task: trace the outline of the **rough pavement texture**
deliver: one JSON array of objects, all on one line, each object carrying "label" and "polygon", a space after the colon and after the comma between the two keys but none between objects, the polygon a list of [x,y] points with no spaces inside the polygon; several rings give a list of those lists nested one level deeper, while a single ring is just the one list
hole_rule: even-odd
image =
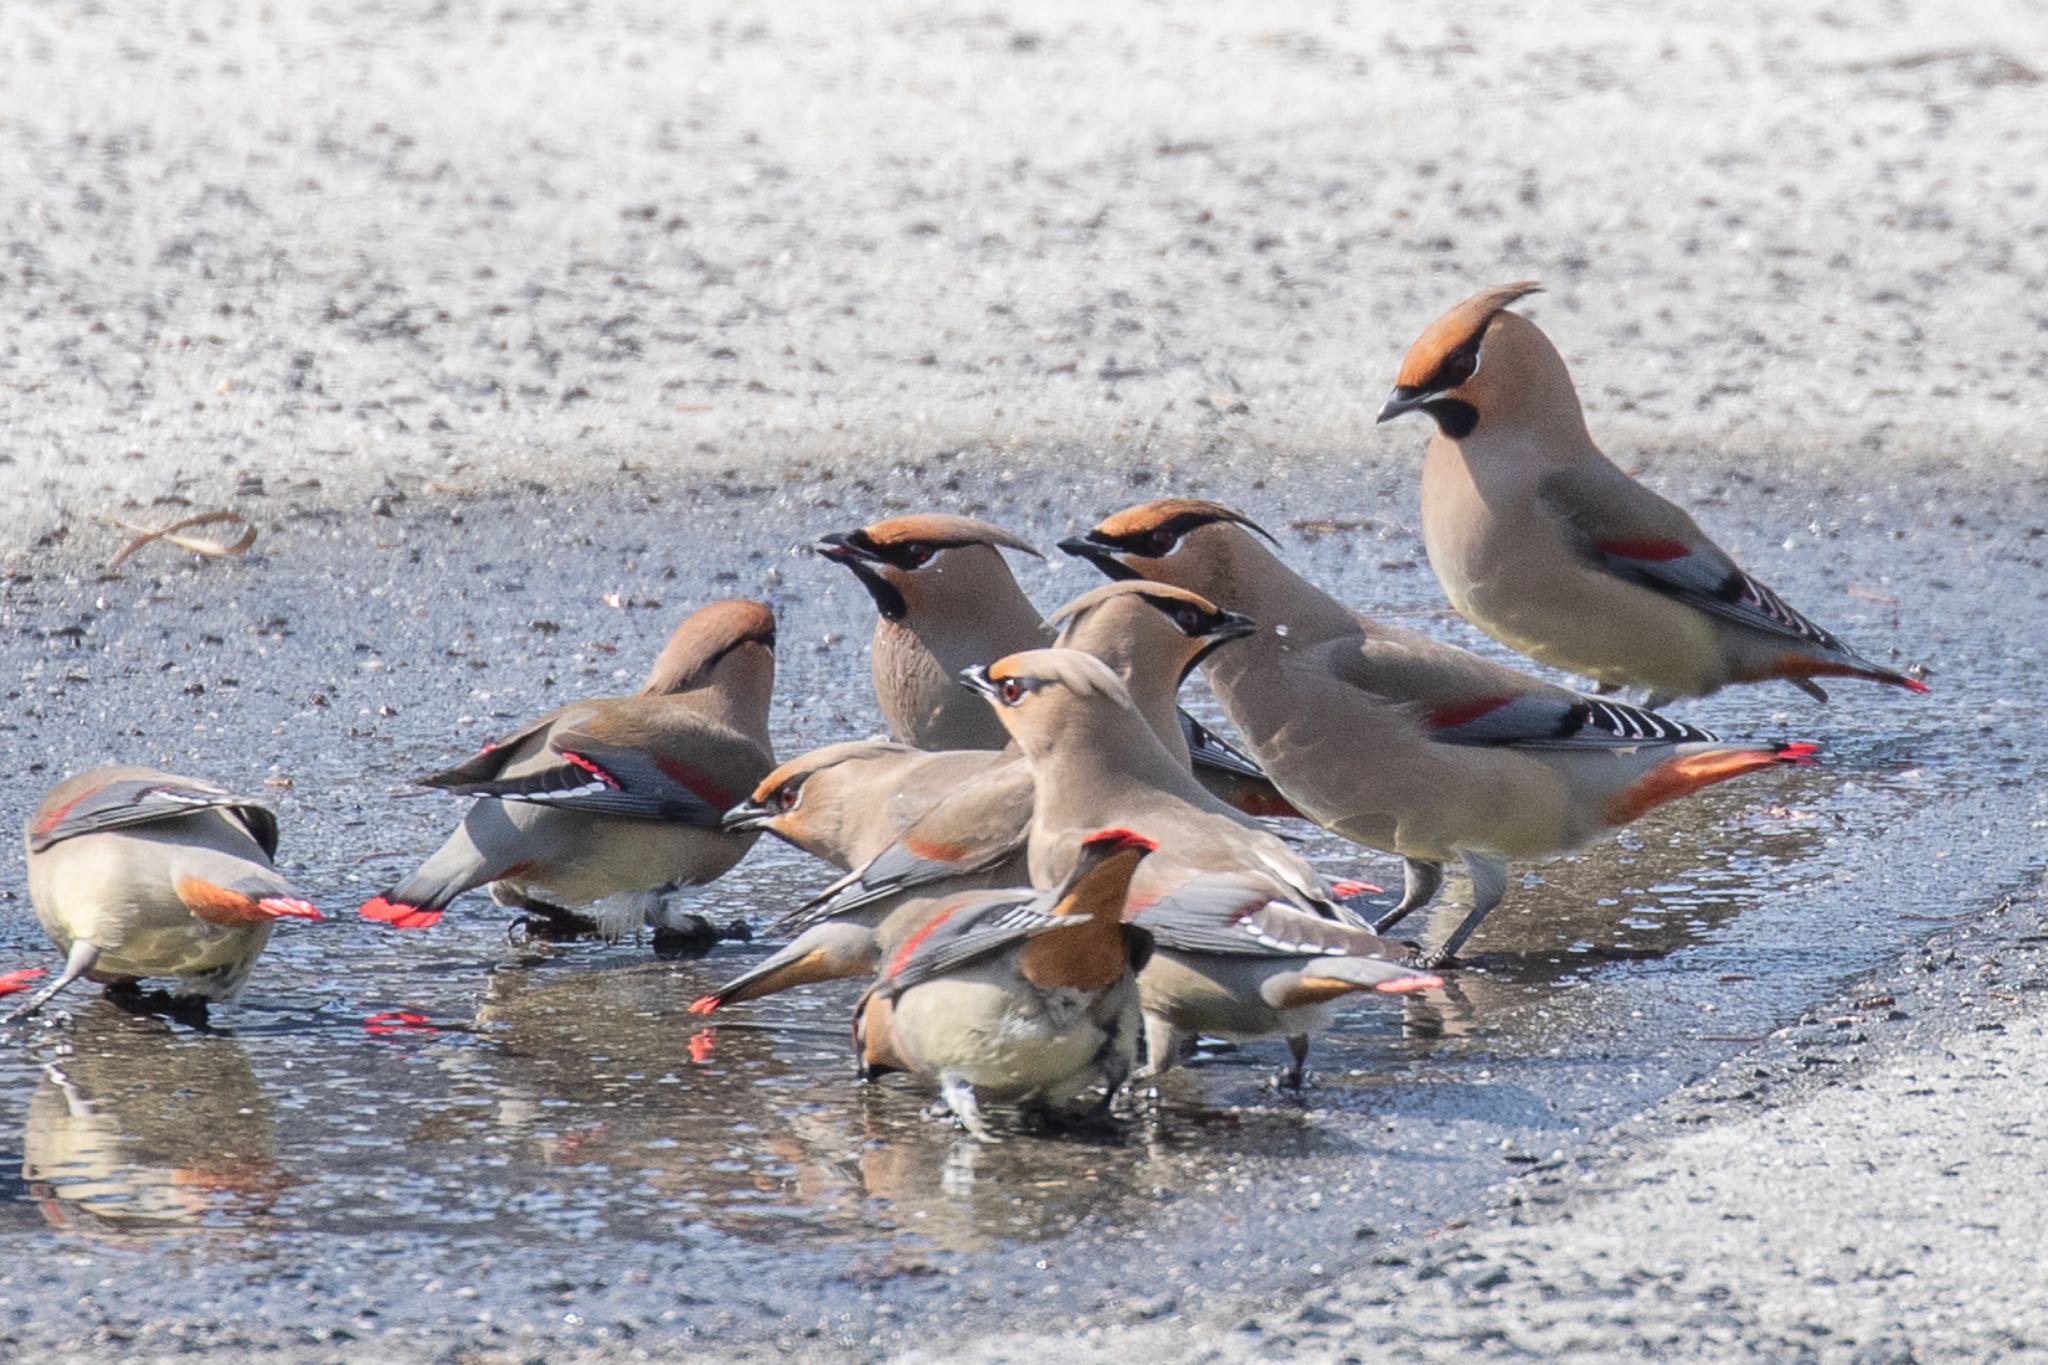
[{"label": "rough pavement texture", "polygon": [[1539,315],[1579,370],[1598,433],[1617,449],[1739,442],[1768,464],[1831,451],[1868,463],[1912,443],[2039,465],[2025,393],[2039,393],[2048,260],[2040,14],[2030,5],[1928,0],[1869,9],[1810,0],[1735,13],[1706,0],[1661,6],[1651,23],[1594,4],[1524,11],[1222,5],[1187,14],[1086,4],[677,6],[658,0],[621,4],[256,6],[204,0],[176,11],[15,0],[0,9],[0,427],[9,548],[53,516],[113,513],[123,495],[221,500],[254,477],[322,480],[337,497],[396,480],[472,483],[541,470],[599,479],[622,463],[707,475],[796,454],[843,461],[1108,441],[1176,461],[1317,454],[1412,462],[1418,432],[1370,425],[1406,342],[1448,301],[1501,278],[1545,280]]}]

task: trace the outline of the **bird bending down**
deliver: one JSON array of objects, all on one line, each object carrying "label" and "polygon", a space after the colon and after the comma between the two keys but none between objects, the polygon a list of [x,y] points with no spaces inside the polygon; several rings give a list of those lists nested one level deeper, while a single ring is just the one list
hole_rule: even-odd
[{"label": "bird bending down", "polygon": [[888,740],[861,740],[824,745],[787,761],[764,777],[747,800],[728,809],[722,823],[727,830],[762,830],[845,871],[869,861],[966,780],[979,776],[1000,760],[994,751],[973,749],[929,751]]},{"label": "bird bending down", "polygon": [[1135,1065],[1139,1024],[1137,993],[1131,975],[1149,948],[1144,933],[1123,923],[1123,907],[1133,872],[1152,849],[1149,841],[1124,829],[1095,832],[1080,842],[1070,874],[1045,892],[1005,891],[957,898],[938,907],[887,959],[876,981],[854,1009],[854,1041],[864,1077],[900,1069],[938,1086],[946,1107],[970,1135],[986,1143],[998,1140],[980,1115],[979,1099],[1022,1101],[1035,1110],[1055,1114],[1095,1086],[1103,1091],[1096,1111],[1104,1111]]},{"label": "bird bending down", "polygon": [[1472,876],[1473,903],[1460,925],[1422,961],[1434,967],[1450,960],[1506,892],[1508,861],[1569,850],[1670,800],[1758,768],[1808,761],[1813,744],[1725,744],[1709,732],[1633,707],[1579,696],[1463,650],[1355,613],[1292,572],[1259,538],[1266,535],[1240,513],[1211,502],[1169,498],[1127,508],[1061,545],[1116,577],[1177,583],[1258,621],[1259,633],[1203,663],[1212,688],[1260,764],[1300,810],[1337,834],[1406,859],[1407,883],[1402,901],[1374,926],[1384,934],[1435,894],[1446,862],[1461,861]]},{"label": "bird bending down", "polygon": [[[37,919],[67,962],[61,974],[8,1016],[11,1020],[33,1013],[80,977],[111,986],[132,986],[142,978],[175,977],[181,995],[204,1001],[228,1000],[240,991],[278,919],[320,920],[320,912],[297,895],[272,864],[279,836],[276,816],[267,804],[204,781],[139,767],[107,766],[71,777],[51,788],[31,818],[26,832],[28,891]],[[20,990],[32,974],[16,972],[7,978]]]},{"label": "bird bending down", "polygon": [[576,912],[620,893],[709,882],[731,868],[759,836],[755,830],[725,831],[720,820],[775,765],[766,726],[774,672],[775,623],[769,608],[755,601],[731,598],[701,608],[678,626],[637,694],[565,705],[487,747],[478,756],[419,782],[478,799],[442,847],[411,877],[361,906],[362,917],[406,929],[432,926],[457,895],[489,883],[497,899],[576,926],[586,921]]},{"label": "bird bending down", "polygon": [[1456,610],[1484,632],[1530,657],[1614,688],[1641,687],[1653,709],[1673,699],[1707,695],[1729,684],[1783,679],[1825,702],[1817,677],[1854,677],[1925,693],[1920,679],[1872,662],[1788,605],[1776,592],[1743,571],[1683,510],[1623,472],[1594,443],[1565,363],[1543,330],[1508,306],[1539,288],[1528,281],[1489,289],[1459,303],[1431,324],[1408,350],[1379,422],[1420,410],[1436,423],[1422,468],[1422,531],[1429,562]]},{"label": "bird bending down", "polygon": [[1156,1073],[1173,1066],[1182,1036],[1209,1033],[1235,1037],[1282,1036],[1293,1054],[1281,1083],[1299,1086],[1312,1032],[1327,1023],[1335,1001],[1355,992],[1397,993],[1440,986],[1440,979],[1405,964],[1406,949],[1344,919],[1312,869],[1270,832],[1240,824],[1184,772],[1143,719],[1125,686],[1097,660],[1072,650],[1022,652],[965,675],[968,684],[986,696],[1031,763],[1036,785],[1029,842],[1033,880],[1042,884],[1060,877],[1091,830],[1111,821],[1151,840],[1157,847],[1133,878],[1125,918],[1152,936],[1153,952],[1137,978],[1147,1025],[1149,1070]]}]

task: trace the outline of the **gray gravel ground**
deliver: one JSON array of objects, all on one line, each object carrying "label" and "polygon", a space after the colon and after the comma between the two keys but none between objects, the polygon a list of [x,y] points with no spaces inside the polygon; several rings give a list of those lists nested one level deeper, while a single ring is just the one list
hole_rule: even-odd
[{"label": "gray gravel ground", "polygon": [[1829,450],[1874,462],[1918,442],[2006,470],[2034,464],[2048,258],[2042,14],[2032,0],[1840,3],[1484,6],[1429,10],[1219,3],[1189,13],[1058,0],[1026,5],[553,3],[80,5],[73,0],[10,0],[0,15],[0,285],[10,324],[0,354],[11,532],[116,510],[120,496],[227,498],[247,474],[355,493],[392,479],[466,486],[575,463],[591,479],[627,463],[697,477],[789,456],[868,463],[961,446],[1115,445],[1175,462],[1315,453],[1410,462],[1417,433],[1369,426],[1407,340],[1449,300],[1500,278],[1544,279],[1545,310],[1605,434],[1619,447],[1735,445],[1774,469]]},{"label": "gray gravel ground", "polygon": [[[2044,1140],[2039,677],[2048,481],[2040,433],[2048,368],[2048,18],[2036,1],[1411,7],[834,4],[142,4],[12,0],[0,7],[0,501],[8,659],[22,670],[6,756],[69,764],[126,724],[186,760],[262,726],[236,771],[323,774],[368,751],[381,789],[411,770],[389,743],[441,744],[540,697],[540,675],[596,686],[626,634],[597,592],[701,597],[657,575],[744,549],[743,577],[820,642],[800,688],[852,670],[822,639],[859,615],[852,595],[813,602],[784,552],[819,525],[936,495],[1058,533],[1111,497],[1193,486],[1348,530],[1289,537],[1314,572],[1418,611],[1428,594],[1411,532],[1419,429],[1369,425],[1407,339],[1449,300],[1497,279],[1542,278],[1536,314],[1573,363],[1598,436],[1731,533],[1729,548],[1860,642],[1928,651],[1937,697],[1883,734],[1894,700],[1815,713],[1762,697],[1717,699],[1701,718],[1735,731],[1799,721],[1838,741],[1835,809],[1897,824],[1809,829],[1744,793],[1715,810],[1742,842],[1806,855],[1748,859],[1698,954],[1769,940],[1808,996],[1749,995],[1760,1042],[1632,1120],[1624,1113],[1689,1076],[1695,1032],[1632,1041],[1615,1009],[1572,1061],[1642,1052],[1649,1075],[1531,1100],[1532,1126],[1612,1125],[1589,1146],[1488,1189],[1475,1178],[1450,1224],[1396,1230],[1310,1272],[1284,1256],[1213,1285],[1184,1257],[1166,1294],[1098,1300],[1071,1283],[1055,1312],[981,1308],[928,1330],[914,1309],[958,1281],[849,1282],[862,1307],[826,1336],[690,1337],[701,1353],[889,1355],[936,1334],[948,1354],[1140,1358],[1558,1356],[1881,1360],[2048,1352],[2040,1242]],[[142,1252],[49,1239],[15,1199],[0,1310],[17,1355],[348,1356],[380,1289],[357,1265],[248,1269],[249,1301],[154,1311],[180,1283]],[[389,1360],[666,1355],[685,1348],[649,1318],[635,1340],[446,1325],[376,1341]],[[259,524],[258,556],[213,577],[160,547],[109,586],[94,574],[136,525],[224,505]],[[354,829],[306,783],[300,819],[321,873],[358,878]],[[1543,869],[1550,894],[1632,894],[1634,846]],[[1601,991],[1691,1010],[1673,958],[1591,971]],[[1936,924],[1887,916],[1965,915],[1899,967],[1847,985],[1802,949],[1870,964]],[[307,677],[345,701],[357,749],[320,750]],[[382,1289],[423,1322],[449,1292],[414,1260]],[[555,1278],[524,1264],[496,1284],[503,1324]],[[1341,1133],[1376,1101],[1342,1086],[1304,1131]],[[850,1165],[837,1098],[802,1174]],[[784,739],[829,739],[860,723],[839,710],[787,718]],[[597,1257],[564,1295],[615,1288],[645,1270]],[[357,1004],[316,951],[283,947],[280,963]],[[511,1089],[561,1062],[476,1051]],[[210,691],[146,693],[157,649]],[[411,848],[431,819],[415,802],[378,831]],[[127,715],[67,724],[65,688]],[[1799,935],[1803,886],[1836,917]],[[375,626],[376,601],[404,602],[410,624]],[[465,940],[450,958],[480,975],[488,950]],[[266,624],[283,592],[297,639]],[[279,1330],[304,1297],[309,1336]],[[1495,930],[1542,942],[1535,916]],[[522,644],[542,616],[567,633]]]}]

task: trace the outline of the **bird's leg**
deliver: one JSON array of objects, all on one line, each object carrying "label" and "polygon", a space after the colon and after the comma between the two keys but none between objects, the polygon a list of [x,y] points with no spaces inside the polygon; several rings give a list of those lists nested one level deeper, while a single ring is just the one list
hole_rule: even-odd
[{"label": "bird's leg", "polygon": [[[1091,1102],[1055,1109],[1048,1104],[1048,1115],[1059,1127],[1077,1127],[1099,1133],[1121,1133],[1121,1127],[1112,1114],[1113,1105],[1132,1074],[1130,1058],[1134,1049],[1125,1047],[1125,1021],[1121,1016],[1108,1033],[1090,1065],[1090,1070],[1102,1086],[1101,1096]],[[1086,1085],[1077,1093],[1066,1098],[1073,1101],[1086,1092]]]},{"label": "bird's leg", "polygon": [[1155,1079],[1179,1063],[1183,1039],[1173,1025],[1160,1017],[1147,1014],[1145,1018],[1145,1064],[1138,1074],[1141,1079]]},{"label": "bird's leg", "polygon": [[1298,1092],[1303,1086],[1306,1073],[1306,1062],[1310,1048],[1310,1037],[1306,1034],[1295,1034],[1286,1039],[1291,1058],[1290,1062],[1279,1069],[1274,1078],[1277,1088]]},{"label": "bird's leg", "polygon": [[1016,1105],[1018,1128],[1029,1134],[1046,1135],[1057,1131],[1061,1125],[1060,1116],[1050,1103],[1041,1095],[1034,1095],[1018,1101]]},{"label": "bird's leg", "polygon": [[14,1022],[33,1014],[60,992],[92,970],[100,951],[96,945],[79,939],[71,947],[63,972],[50,984],[37,992],[18,1008],[6,1016],[5,1022]]},{"label": "bird's leg", "polygon": [[1018,1107],[1020,1122],[1031,1131],[1051,1135],[1079,1135],[1103,1139],[1121,1139],[1125,1132],[1124,1124],[1111,1114],[1107,1096],[1097,1102],[1078,1108],[1067,1108],[1054,1103],[1046,1096],[1038,1095],[1021,1102]]},{"label": "bird's leg", "polygon": [[1404,860],[1404,893],[1400,902],[1372,926],[1375,933],[1384,934],[1415,910],[1428,903],[1440,889],[1444,875],[1442,863],[1410,858]]},{"label": "bird's leg", "polygon": [[[489,889],[493,900],[499,904],[523,912],[508,925],[507,941],[514,946],[521,946],[536,939],[550,942],[576,939],[590,935],[594,931],[589,922],[575,910],[545,900],[502,882],[494,882]],[[522,935],[516,941],[512,936],[516,929]]]},{"label": "bird's leg", "polygon": [[1438,948],[1420,958],[1418,965],[1431,969],[1447,965],[1484,919],[1503,900],[1507,886],[1508,867],[1504,859],[1467,852],[1462,856],[1472,884],[1473,906],[1466,916]]},{"label": "bird's leg", "polygon": [[948,1074],[941,1078],[941,1095],[946,1107],[962,1128],[971,1136],[984,1143],[995,1143],[1001,1140],[988,1127],[982,1118],[972,1086],[957,1075]]},{"label": "bird's leg", "polygon": [[1103,1094],[1099,1102],[1090,1105],[1081,1112],[1106,1120],[1112,1103],[1132,1075],[1131,1059],[1136,1047],[1125,1048],[1124,1029],[1129,1026],[1120,1018],[1105,1038],[1091,1062],[1091,1068],[1103,1086]]}]

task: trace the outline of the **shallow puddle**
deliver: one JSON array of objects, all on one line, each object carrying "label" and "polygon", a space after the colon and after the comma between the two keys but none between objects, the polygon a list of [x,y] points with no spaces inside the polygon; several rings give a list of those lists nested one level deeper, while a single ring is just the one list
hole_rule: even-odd
[{"label": "shallow puddle", "polygon": [[[2041,722],[2015,699],[2048,637],[2038,592],[1993,594],[2014,573],[2024,530],[1986,500],[1968,546],[1897,494],[1858,515],[1908,532],[1895,541],[1862,527],[1748,556],[1789,598],[1875,653],[1894,641],[1938,667],[1926,701],[1845,686],[1825,711],[1790,692],[1754,691],[1673,709],[1730,734],[1819,739],[1824,764],[1726,784],[1572,858],[1526,867],[1446,991],[1408,1002],[1365,1001],[1314,1047],[1315,1085],[1299,1098],[1269,1089],[1278,1043],[1212,1049],[1141,1100],[1121,1140],[1026,1137],[982,1148],[927,1117],[923,1091],[854,1082],[846,1030],[853,987],[794,994],[696,1019],[686,1003],[769,949],[725,942],[704,959],[657,960],[645,942],[540,946],[507,941],[505,912],[472,895],[434,929],[402,935],[359,922],[352,907],[431,851],[459,807],[404,784],[522,717],[569,697],[630,688],[675,619],[713,594],[760,593],[782,614],[779,752],[873,730],[864,595],[796,546],[884,507],[873,490],[778,492],[420,501],[369,531],[283,504],[269,557],[108,581],[53,571],[6,587],[9,665],[20,675],[7,749],[30,774],[4,797],[14,823],[61,773],[119,757],[265,788],[283,808],[283,865],[331,920],[279,929],[243,1003],[215,1011],[210,1032],[123,1013],[83,989],[68,998],[69,1023],[15,1030],[0,1055],[1,1246],[49,1289],[42,1309],[93,1324],[197,1313],[306,1326],[309,1342],[455,1320],[569,1340],[612,1340],[636,1330],[904,1339],[897,1320],[968,1322],[1026,1296],[1058,1313],[1153,1311],[1166,1296],[1257,1291],[1305,1281],[1468,1209],[1484,1188],[1629,1115],[2017,878],[2039,856]],[[1309,538],[1277,526],[1292,560],[1345,597],[1427,622],[1438,600],[1411,536],[1391,528]],[[767,840],[697,908],[757,924],[829,880],[831,871]],[[978,490],[991,516],[1048,545],[1076,525],[1041,508],[1110,509],[1132,498],[1109,472],[1079,493],[1030,472]],[[0,876],[3,965],[50,961],[24,900],[17,853]],[[1304,846],[1330,872],[1399,884],[1394,861],[1318,836]],[[1019,576],[1046,607],[1093,584],[1080,565],[1024,563]],[[1785,516],[1772,500],[1740,491],[1714,510],[1723,535]],[[682,538],[680,506],[715,503],[724,549]],[[1839,585],[1889,583],[1901,605],[1882,609]],[[1221,491],[1264,515],[1268,495],[1242,484]],[[80,1298],[110,1275],[121,1293]]]}]

